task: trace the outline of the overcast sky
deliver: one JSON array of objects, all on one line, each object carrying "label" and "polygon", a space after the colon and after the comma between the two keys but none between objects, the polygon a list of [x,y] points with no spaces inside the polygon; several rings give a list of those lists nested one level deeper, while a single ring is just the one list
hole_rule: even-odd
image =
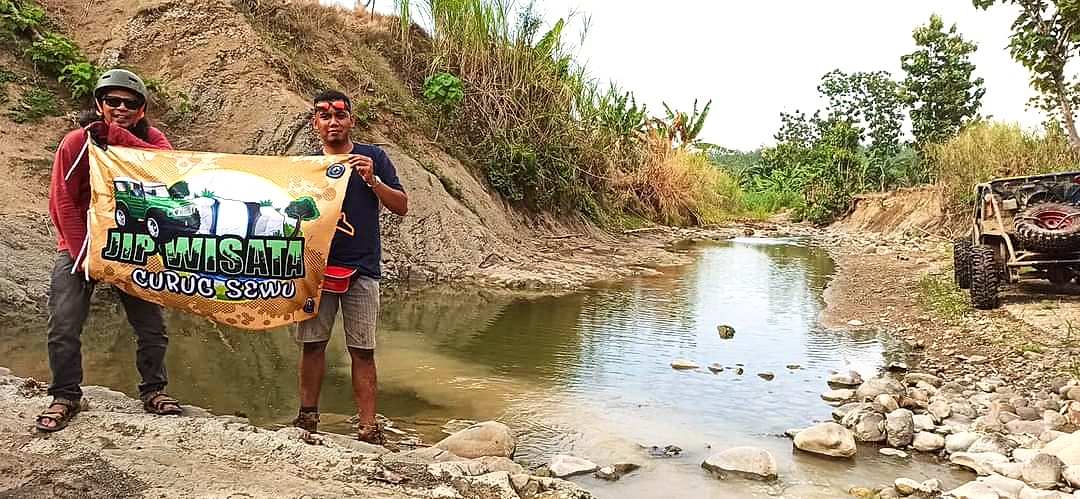
[{"label": "overcast sky", "polygon": [[[747,150],[773,142],[781,111],[812,111],[822,107],[816,88],[822,75],[837,67],[846,72],[884,70],[901,80],[900,57],[916,49],[910,33],[916,26],[926,23],[933,12],[941,16],[947,24],[957,23],[960,33],[980,46],[972,58],[987,87],[981,114],[1035,128],[1044,120],[1041,113],[1026,109],[1026,102],[1032,95],[1026,70],[1010,58],[1007,48],[1010,24],[1016,17],[1012,8],[999,6],[983,12],[974,8],[970,0],[757,0],[749,2],[726,0],[536,0],[549,21],[575,12],[573,27],[580,28],[585,14],[590,17],[587,38],[579,50],[579,62],[584,62],[593,77],[613,80],[647,104],[652,113],[662,114],[662,101],[677,109],[689,111],[695,99],[714,102],[702,135],[703,140],[725,146]],[[379,12],[393,13],[393,0],[375,0]],[[353,0],[320,0],[324,3],[353,4]]]}]

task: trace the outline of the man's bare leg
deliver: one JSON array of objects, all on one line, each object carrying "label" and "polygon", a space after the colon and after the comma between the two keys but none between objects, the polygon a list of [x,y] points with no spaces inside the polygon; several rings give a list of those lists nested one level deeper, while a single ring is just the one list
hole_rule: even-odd
[{"label": "man's bare leg", "polygon": [[301,408],[317,408],[319,401],[322,384],[325,372],[325,350],[328,342],[312,342],[302,344],[302,353],[299,365],[299,387]]},{"label": "man's bare leg", "polygon": [[352,364],[351,372],[354,397],[358,410],[360,426],[373,426],[376,420],[377,373],[373,349],[362,349],[349,347]]}]

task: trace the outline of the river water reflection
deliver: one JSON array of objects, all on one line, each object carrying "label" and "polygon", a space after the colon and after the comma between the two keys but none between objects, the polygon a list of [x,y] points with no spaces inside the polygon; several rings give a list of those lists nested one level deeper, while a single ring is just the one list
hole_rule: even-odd
[{"label": "river water reflection", "polygon": [[[837,497],[849,486],[880,486],[899,476],[945,479],[947,485],[967,477],[924,459],[900,460],[879,456],[873,448],[862,449],[857,461],[834,461],[794,452],[783,430],[829,419],[830,408],[818,398],[830,371],[853,368],[871,376],[896,349],[876,334],[829,331],[817,324],[822,293],[834,269],[826,252],[796,240],[741,239],[692,250],[700,254],[693,265],[664,271],[664,276],[637,279],[558,297],[527,298],[480,290],[442,287],[392,290],[384,293],[378,336],[380,412],[431,440],[441,438],[440,426],[451,418],[503,420],[519,433],[518,460],[539,464],[555,453],[574,454],[603,464],[630,460],[646,467],[616,483],[577,478],[600,498],[705,497]],[[219,413],[242,413],[261,426],[285,423],[295,414],[297,349],[286,330],[254,334],[220,327],[201,319],[170,313],[170,392],[184,400]],[[137,378],[134,366],[134,341],[117,304],[95,312],[83,337],[87,384],[101,384],[133,394]],[[43,319],[30,321],[11,313],[0,319],[0,363],[20,374],[48,380]],[[781,481],[775,484],[715,480],[700,469],[700,462],[712,452],[735,445],[753,445],[769,449],[779,461]],[[331,346],[321,407],[326,429],[349,432],[346,415],[352,413],[348,365],[339,324]],[[658,460],[648,458],[638,444],[682,447],[682,456]],[[676,372],[668,364],[677,357],[696,361],[701,369]],[[721,323],[735,327],[736,337],[724,341],[716,332]],[[704,367],[715,362],[725,368],[716,375]],[[767,371],[775,375],[771,382],[756,375]]]}]

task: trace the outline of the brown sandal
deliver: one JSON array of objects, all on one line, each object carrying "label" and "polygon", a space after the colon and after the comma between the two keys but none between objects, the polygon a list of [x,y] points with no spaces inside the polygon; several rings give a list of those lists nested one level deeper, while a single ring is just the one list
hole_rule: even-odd
[{"label": "brown sandal", "polygon": [[[54,432],[64,429],[70,421],[81,409],[80,403],[67,399],[54,397],[52,401],[49,405],[36,419],[35,424],[35,428],[40,431],[47,432]],[[43,424],[45,420],[50,420],[54,422],[54,426],[49,427]],[[52,410],[58,406],[63,409],[57,410]]]},{"label": "brown sandal", "polygon": [[373,424],[360,424],[357,438],[361,441],[376,445],[386,445],[386,439],[382,426],[378,422]]},{"label": "brown sandal", "polygon": [[303,429],[310,433],[317,433],[318,427],[320,420],[319,412],[315,411],[300,411],[297,417],[292,421],[292,426]]},{"label": "brown sandal", "polygon": [[146,412],[159,415],[179,415],[183,411],[178,401],[162,391],[154,391],[141,396],[143,403],[143,407]]}]

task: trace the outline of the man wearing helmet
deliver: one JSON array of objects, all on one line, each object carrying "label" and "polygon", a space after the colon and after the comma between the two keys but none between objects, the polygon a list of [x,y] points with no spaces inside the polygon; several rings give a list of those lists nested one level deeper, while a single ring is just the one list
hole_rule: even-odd
[{"label": "man wearing helmet", "polygon": [[[55,154],[51,180],[49,210],[52,221],[57,230],[58,250],[51,278],[48,306],[48,353],[52,379],[47,391],[54,399],[35,422],[39,431],[61,431],[81,408],[82,392],[80,386],[83,377],[80,336],[89,311],[94,282],[88,282],[83,273],[87,248],[87,214],[90,198],[88,147],[92,141],[101,146],[110,145],[151,149],[172,149],[163,132],[149,126],[145,117],[147,90],[141,79],[130,71],[115,69],[101,75],[94,91],[95,116],[86,126],[69,132],[62,140]],[[168,340],[161,307],[117,290],[126,315],[136,334],[137,344],[136,364],[142,378],[139,390],[145,411],[157,414],[179,414],[182,410],[178,402],[163,391],[167,383],[165,357]]]}]

